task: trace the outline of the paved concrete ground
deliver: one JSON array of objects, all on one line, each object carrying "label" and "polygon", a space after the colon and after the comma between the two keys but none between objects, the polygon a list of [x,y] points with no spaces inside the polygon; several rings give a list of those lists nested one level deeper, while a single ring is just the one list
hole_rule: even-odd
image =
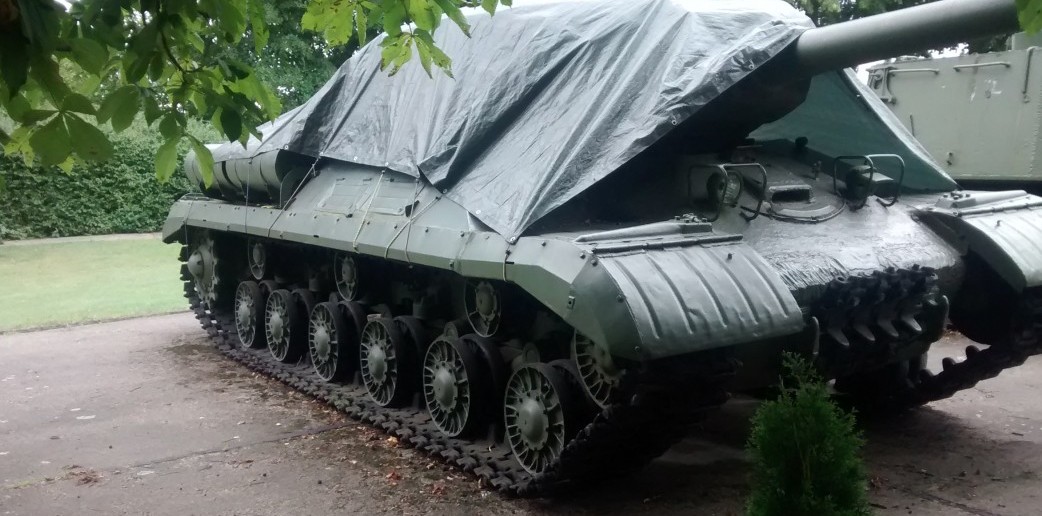
[{"label": "paved concrete ground", "polygon": [[[741,514],[749,469],[742,447],[755,401],[738,399],[712,418],[698,435],[688,439],[636,477],[560,500],[512,501],[480,490],[473,479],[442,467],[269,380],[258,377],[214,352],[190,315],[180,314],[0,336],[0,514],[161,514],[482,513],[552,513]],[[1037,515],[1042,494],[1042,360],[1033,361],[969,391],[897,419],[866,421],[872,501],[880,514]],[[948,354],[958,354],[964,343],[952,336],[940,345]]]}]

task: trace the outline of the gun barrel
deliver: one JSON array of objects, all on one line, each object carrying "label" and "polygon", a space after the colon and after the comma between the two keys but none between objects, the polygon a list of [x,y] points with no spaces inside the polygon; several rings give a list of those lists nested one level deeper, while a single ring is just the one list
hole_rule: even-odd
[{"label": "gun barrel", "polygon": [[1015,0],[939,0],[934,2],[806,31],[799,38],[794,47],[796,66],[804,73],[813,74],[842,68],[890,57],[894,57],[927,49],[952,45],[976,38],[987,37],[1019,30]]}]

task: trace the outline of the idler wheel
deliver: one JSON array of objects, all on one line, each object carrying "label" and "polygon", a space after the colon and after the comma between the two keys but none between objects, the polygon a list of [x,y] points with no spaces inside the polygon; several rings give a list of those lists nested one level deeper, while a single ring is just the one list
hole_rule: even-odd
[{"label": "idler wheel", "polygon": [[226,264],[222,262],[222,256],[212,235],[207,231],[192,249],[186,260],[186,266],[192,277],[195,290],[203,304],[211,310],[229,308],[233,307],[235,283],[227,283],[231,279]]},{"label": "idler wheel", "polygon": [[306,337],[307,328],[306,322],[299,309],[295,306],[293,296],[288,290],[279,289],[272,292],[266,304],[265,315],[265,327],[268,347],[273,357],[281,362],[295,362],[305,352],[307,344]]},{"label": "idler wheel", "polygon": [[504,418],[506,438],[516,458],[523,468],[530,473],[537,474],[547,471],[559,457],[566,443],[576,434],[581,424],[584,405],[579,391],[567,377],[570,373],[567,367],[556,367],[543,363],[524,365],[516,370],[508,381],[504,402]]},{"label": "idler wheel", "polygon": [[354,332],[348,330],[347,324],[337,303],[327,302],[316,304],[309,317],[309,337],[308,344],[309,354],[316,373],[325,381],[330,382],[341,380],[347,377],[352,371],[351,351],[355,348]]},{"label": "idler wheel", "polygon": [[580,333],[575,332],[572,339],[571,348],[571,354],[580,380],[580,384],[587,395],[598,407],[604,408],[609,405],[619,384],[622,372],[615,364],[608,350],[603,346],[599,345]]},{"label": "idler wheel", "polygon": [[423,382],[424,399],[433,422],[442,432],[451,437],[470,435],[482,425],[483,409],[487,406],[488,392],[484,385],[482,372],[477,352],[458,338],[447,337],[443,335],[434,340],[429,347],[425,356],[422,378]]},{"label": "idler wheel", "polygon": [[241,346],[246,349],[259,347],[265,343],[260,336],[264,334],[265,314],[265,304],[264,293],[258,284],[253,281],[244,281],[239,284],[236,291],[234,304],[235,324]]},{"label": "idler wheel", "polygon": [[416,363],[412,358],[414,349],[394,320],[386,317],[380,317],[368,322],[364,328],[359,344],[359,368],[363,382],[371,398],[380,406],[399,406],[408,400],[412,392],[410,379],[415,377],[415,368],[408,365]]}]

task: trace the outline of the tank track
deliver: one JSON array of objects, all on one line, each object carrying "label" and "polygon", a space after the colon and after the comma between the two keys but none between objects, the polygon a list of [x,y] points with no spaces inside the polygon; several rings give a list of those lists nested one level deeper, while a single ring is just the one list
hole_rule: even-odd
[{"label": "tank track", "polygon": [[966,348],[966,360],[958,362],[950,358],[942,359],[942,371],[934,374],[927,370],[920,371],[919,378],[913,382],[914,387],[904,397],[905,406],[918,405],[950,397],[958,391],[971,388],[981,381],[996,377],[1003,370],[1021,365],[1031,356],[1042,354],[1042,294],[1037,290],[1029,290],[1023,296],[1020,307],[1024,312],[1026,319],[1023,331],[1013,332],[1009,343],[996,343],[983,350],[971,345]]},{"label": "tank track", "polygon": [[966,348],[966,359],[960,362],[950,357],[942,359],[942,371],[934,373],[924,367],[896,389],[875,398],[862,408],[886,411],[900,411],[951,397],[959,391],[972,388],[979,382],[998,376],[1003,370],[1022,365],[1030,356],[1042,354],[1042,291],[1036,289],[1025,292],[1020,302],[1024,323],[1020,330],[1011,332],[1008,341],[991,345],[984,349],[971,345]]},{"label": "tank track", "polygon": [[[477,477],[484,486],[509,496],[530,497],[547,496],[574,489],[608,477],[616,478],[638,470],[681,440],[689,428],[726,401],[729,395],[723,387],[734,375],[735,364],[729,360],[706,366],[706,373],[696,383],[654,385],[601,410],[575,435],[549,469],[537,475],[526,472],[513,457],[508,444],[490,439],[465,440],[447,437],[431,422],[426,409],[416,407],[392,408],[380,407],[371,401],[364,386],[358,381],[340,384],[325,382],[316,376],[307,358],[293,365],[275,361],[266,348],[246,350],[240,347],[232,313],[211,311],[198,297],[186,265],[182,263],[181,276],[190,307],[221,353],[254,371],[275,379],[334,407],[349,417],[397,438],[401,445],[412,447],[439,461]],[[181,256],[184,263],[187,252],[182,250]]]}]

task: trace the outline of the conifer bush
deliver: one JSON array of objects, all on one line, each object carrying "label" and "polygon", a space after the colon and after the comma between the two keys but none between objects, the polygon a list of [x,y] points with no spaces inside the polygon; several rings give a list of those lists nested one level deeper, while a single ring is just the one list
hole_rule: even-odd
[{"label": "conifer bush", "polygon": [[827,385],[810,363],[796,355],[788,354],[784,358],[785,377],[778,398],[763,403],[754,416],[748,446],[753,462],[753,489],[747,507],[749,516],[805,515],[810,516],[850,516],[871,514],[866,495],[866,475],[860,456],[863,440],[855,425],[854,415],[843,411],[832,399]]}]

